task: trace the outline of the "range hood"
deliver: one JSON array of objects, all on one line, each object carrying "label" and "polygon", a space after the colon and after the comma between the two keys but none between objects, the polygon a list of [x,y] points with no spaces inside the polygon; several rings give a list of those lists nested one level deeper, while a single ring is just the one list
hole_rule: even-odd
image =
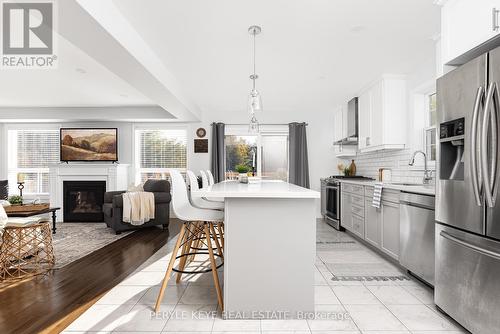
[{"label": "range hood", "polygon": [[354,97],[348,102],[347,115],[347,136],[344,138],[334,143],[336,145],[358,145],[358,97]]}]

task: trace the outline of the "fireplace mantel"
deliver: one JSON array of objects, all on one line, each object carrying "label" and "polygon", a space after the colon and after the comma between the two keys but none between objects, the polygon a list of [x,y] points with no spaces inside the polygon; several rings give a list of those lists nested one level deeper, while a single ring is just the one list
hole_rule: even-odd
[{"label": "fireplace mantel", "polygon": [[[129,164],[114,164],[92,163],[60,163],[49,165],[49,180],[50,202],[51,206],[56,207],[63,207],[63,181],[106,181],[106,191],[124,190],[127,189],[128,179],[128,174]],[[64,217],[58,217],[58,221],[63,221]]]}]

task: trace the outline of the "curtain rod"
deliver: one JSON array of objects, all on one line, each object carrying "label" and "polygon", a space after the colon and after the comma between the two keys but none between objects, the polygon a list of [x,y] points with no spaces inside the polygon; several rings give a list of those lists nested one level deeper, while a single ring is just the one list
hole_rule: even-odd
[{"label": "curtain rod", "polygon": [[[288,126],[290,123],[259,123],[259,125],[269,125],[271,126],[284,125]],[[239,126],[248,125],[248,123],[225,123],[225,125],[235,125]],[[308,123],[300,122],[293,122],[291,123],[305,124],[307,127],[308,125]]]}]

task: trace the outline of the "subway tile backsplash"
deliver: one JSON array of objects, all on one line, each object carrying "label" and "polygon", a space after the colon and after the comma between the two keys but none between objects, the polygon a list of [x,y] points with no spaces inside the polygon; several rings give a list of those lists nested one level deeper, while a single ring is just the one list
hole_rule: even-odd
[{"label": "subway tile backsplash", "polygon": [[[409,166],[408,163],[411,156],[415,150],[413,149],[403,149],[405,150],[385,151],[381,151],[366,153],[360,153],[354,158],[357,169],[357,175],[360,175],[377,179],[379,168],[386,168],[391,170],[392,180],[394,182],[421,183],[424,173],[423,162],[417,166]],[[344,160],[343,162],[347,167],[350,164],[351,160]],[[434,165],[429,163],[429,167],[433,172],[433,178],[434,176]]]}]

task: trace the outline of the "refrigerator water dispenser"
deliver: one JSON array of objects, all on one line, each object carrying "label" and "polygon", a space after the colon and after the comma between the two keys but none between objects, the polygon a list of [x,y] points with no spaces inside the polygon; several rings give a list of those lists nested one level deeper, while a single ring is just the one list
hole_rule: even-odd
[{"label": "refrigerator water dispenser", "polygon": [[440,168],[440,178],[444,180],[455,180],[464,181],[464,127],[465,119],[463,118],[453,120],[441,124],[440,129]]}]

